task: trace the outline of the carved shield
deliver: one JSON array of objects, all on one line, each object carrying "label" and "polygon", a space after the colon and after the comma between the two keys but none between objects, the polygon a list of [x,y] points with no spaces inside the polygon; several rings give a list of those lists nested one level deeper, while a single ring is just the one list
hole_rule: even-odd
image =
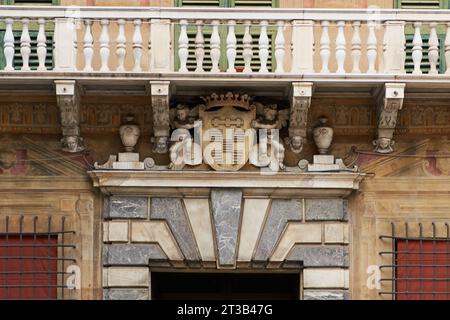
[{"label": "carved shield", "polygon": [[249,157],[249,151],[253,142],[253,137],[251,129],[251,125],[256,116],[256,107],[253,105],[242,106],[237,104],[230,103],[219,106],[201,106],[199,115],[202,122],[202,145],[204,161],[215,170],[220,171],[236,171],[243,167],[248,161]]}]

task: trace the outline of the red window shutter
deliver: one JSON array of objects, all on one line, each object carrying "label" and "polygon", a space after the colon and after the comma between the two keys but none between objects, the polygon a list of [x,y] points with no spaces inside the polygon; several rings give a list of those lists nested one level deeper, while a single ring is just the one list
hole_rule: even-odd
[{"label": "red window shutter", "polygon": [[417,299],[424,300],[446,300],[450,299],[450,264],[450,242],[439,240],[434,241],[426,240],[419,241],[417,240],[397,240],[396,271],[396,300],[413,300]]},{"label": "red window shutter", "polygon": [[9,235],[7,240],[3,234],[0,238],[0,299],[57,299],[57,237],[53,236],[21,236],[23,237]]}]

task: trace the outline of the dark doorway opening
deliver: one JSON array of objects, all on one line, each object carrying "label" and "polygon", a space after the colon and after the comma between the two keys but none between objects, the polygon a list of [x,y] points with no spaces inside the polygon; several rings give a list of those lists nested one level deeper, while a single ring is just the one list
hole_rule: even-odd
[{"label": "dark doorway opening", "polygon": [[298,300],[300,293],[300,278],[299,274],[278,274],[256,273],[249,274],[237,273],[167,273],[151,272],[152,292],[152,299],[157,300],[196,300],[196,299],[209,300]]}]

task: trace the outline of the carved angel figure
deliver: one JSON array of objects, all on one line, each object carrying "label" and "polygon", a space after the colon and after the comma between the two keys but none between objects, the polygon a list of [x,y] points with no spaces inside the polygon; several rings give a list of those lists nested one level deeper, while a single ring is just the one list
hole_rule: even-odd
[{"label": "carved angel figure", "polygon": [[256,129],[280,129],[286,126],[289,118],[289,109],[279,110],[276,104],[263,105],[262,103],[256,102],[255,104],[257,108],[257,118],[252,123],[252,127]]},{"label": "carved angel figure", "polygon": [[190,109],[187,105],[183,104],[179,104],[174,108],[170,109],[170,121],[172,128],[177,129],[186,129],[188,130],[194,128],[195,122],[199,115],[199,107],[197,106],[192,109]]},{"label": "carved angel figure", "polygon": [[[287,121],[289,116],[289,110],[278,110],[277,104],[264,105],[260,103],[254,103],[257,107],[257,112],[258,118],[252,122],[252,127],[255,129],[264,129],[268,130],[259,134],[260,139],[258,144],[255,143],[251,149],[249,157],[250,164],[260,167],[268,167],[275,171],[280,169],[284,170],[285,166],[283,163],[285,155],[285,148],[279,138],[279,134],[278,130],[287,125]],[[256,141],[256,136],[254,140]]]},{"label": "carved angel figure", "polygon": [[197,165],[202,163],[202,152],[200,144],[196,143],[188,130],[201,126],[201,122],[197,121],[199,110],[198,105],[191,110],[186,104],[178,104],[176,107],[170,110],[170,120],[171,126],[175,129],[170,140],[174,142],[170,148],[170,158],[171,162],[169,165],[169,169],[176,170],[182,170],[187,165]]}]

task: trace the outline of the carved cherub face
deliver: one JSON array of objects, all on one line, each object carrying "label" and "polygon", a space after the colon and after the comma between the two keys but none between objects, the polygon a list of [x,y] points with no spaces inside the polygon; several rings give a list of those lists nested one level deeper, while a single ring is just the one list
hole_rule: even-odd
[{"label": "carved cherub face", "polygon": [[278,112],[277,110],[277,106],[275,105],[267,105],[264,109],[264,116],[266,120],[271,121],[275,120],[277,116]]},{"label": "carved cherub face", "polygon": [[185,121],[188,118],[189,114],[189,109],[187,106],[183,105],[178,105],[176,111],[176,115],[177,119],[181,121]]},{"label": "carved cherub face", "polygon": [[167,152],[168,141],[168,137],[160,136],[161,137],[157,137],[155,143],[155,151],[159,153],[163,153]]},{"label": "carved cherub face", "polygon": [[391,140],[387,138],[381,138],[377,141],[379,142],[379,147],[383,149],[389,148],[391,144]]},{"label": "carved cherub face", "polygon": [[67,150],[70,152],[77,152],[78,146],[78,138],[75,136],[70,136],[66,138],[66,142]]},{"label": "carved cherub face", "polygon": [[291,140],[291,145],[292,149],[297,150],[302,148],[303,146],[303,138],[300,136],[293,136]]},{"label": "carved cherub face", "polygon": [[16,161],[16,153],[11,150],[0,150],[0,168],[6,169],[10,169],[11,168],[15,165]]}]

